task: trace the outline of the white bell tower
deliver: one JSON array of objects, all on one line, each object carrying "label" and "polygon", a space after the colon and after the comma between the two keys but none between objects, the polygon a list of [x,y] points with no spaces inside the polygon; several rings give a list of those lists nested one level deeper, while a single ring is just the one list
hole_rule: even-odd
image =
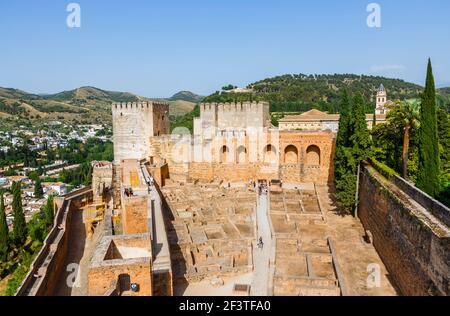
[{"label": "white bell tower", "polygon": [[383,84],[381,84],[377,92],[376,101],[376,115],[386,115],[388,111],[388,110],[385,106],[387,102],[387,94]]}]

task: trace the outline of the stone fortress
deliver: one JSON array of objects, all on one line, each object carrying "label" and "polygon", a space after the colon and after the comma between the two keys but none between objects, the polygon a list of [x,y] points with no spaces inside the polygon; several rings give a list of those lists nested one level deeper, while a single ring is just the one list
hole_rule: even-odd
[{"label": "stone fortress", "polygon": [[336,134],[331,130],[283,130],[270,125],[269,103],[200,104],[200,118],[194,119],[194,135],[182,130],[169,134],[169,104],[153,102],[117,103],[112,105],[115,162],[94,162],[92,186],[72,193],[57,200],[55,226],[17,295],[169,296],[174,295],[196,296],[215,295],[256,296],[279,295],[450,295],[450,210],[425,195],[401,179],[387,179],[370,163],[361,167],[359,218],[338,214],[333,196],[333,157]]}]

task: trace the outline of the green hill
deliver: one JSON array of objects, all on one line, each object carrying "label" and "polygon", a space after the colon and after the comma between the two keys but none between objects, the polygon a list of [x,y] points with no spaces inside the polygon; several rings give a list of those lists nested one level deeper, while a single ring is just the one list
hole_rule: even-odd
[{"label": "green hill", "polygon": [[204,97],[201,96],[193,93],[189,91],[180,91],[172,96],[172,97],[167,100],[172,101],[180,101],[178,100],[185,101],[195,103],[201,102]]},{"label": "green hill", "polygon": [[43,97],[44,99],[65,102],[78,105],[99,102],[103,103],[108,102],[136,102],[145,98],[140,97],[130,93],[123,92],[119,92],[107,91],[92,87],[81,87],[81,88],[69,91],[66,91],[59,93],[51,95],[47,95]]},{"label": "green hill", "polygon": [[290,111],[293,112],[304,111],[315,108],[332,112],[338,112],[338,100],[343,89],[348,88],[352,93],[361,92],[370,104],[375,103],[375,94],[381,83],[384,85],[391,100],[418,97],[422,89],[421,86],[401,80],[375,76],[371,76],[348,74],[320,75],[309,75],[300,74],[296,75],[286,75],[265,79],[248,85],[246,89],[250,89],[254,92],[248,93],[229,93],[225,91],[218,91],[204,99],[204,102],[222,102],[245,101],[255,100],[260,101],[270,101],[272,112]]},{"label": "green hill", "polygon": [[438,93],[443,96],[450,98],[450,87],[445,87],[447,88],[442,88],[438,89]]},{"label": "green hill", "polygon": [[450,111],[450,87],[446,87],[448,88],[444,88],[438,89],[438,96],[437,94],[438,103],[441,107],[445,107],[449,113]]}]

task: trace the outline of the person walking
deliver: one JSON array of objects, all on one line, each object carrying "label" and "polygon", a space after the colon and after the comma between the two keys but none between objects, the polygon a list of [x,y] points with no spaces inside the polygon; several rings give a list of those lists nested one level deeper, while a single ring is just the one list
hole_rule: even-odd
[{"label": "person walking", "polygon": [[260,236],[258,245],[260,249],[263,249],[264,244],[263,243],[262,236],[261,238]]}]

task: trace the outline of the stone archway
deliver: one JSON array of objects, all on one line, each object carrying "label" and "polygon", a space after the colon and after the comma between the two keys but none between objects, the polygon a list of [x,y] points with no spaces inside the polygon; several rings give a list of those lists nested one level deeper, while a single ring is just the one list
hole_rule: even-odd
[{"label": "stone archway", "polygon": [[284,163],[287,164],[298,164],[298,151],[297,147],[293,146],[294,145],[290,145],[286,147],[284,153]]},{"label": "stone archway", "polygon": [[238,164],[242,164],[247,163],[247,150],[245,146],[239,146],[237,150],[237,162]]},{"label": "stone archway", "polygon": [[272,164],[277,163],[277,152],[274,146],[270,144],[269,144],[265,147],[264,152],[264,163],[268,163]]},{"label": "stone archway", "polygon": [[308,147],[306,153],[306,165],[311,166],[320,166],[321,162],[321,152],[319,147],[315,145],[312,145]]}]

